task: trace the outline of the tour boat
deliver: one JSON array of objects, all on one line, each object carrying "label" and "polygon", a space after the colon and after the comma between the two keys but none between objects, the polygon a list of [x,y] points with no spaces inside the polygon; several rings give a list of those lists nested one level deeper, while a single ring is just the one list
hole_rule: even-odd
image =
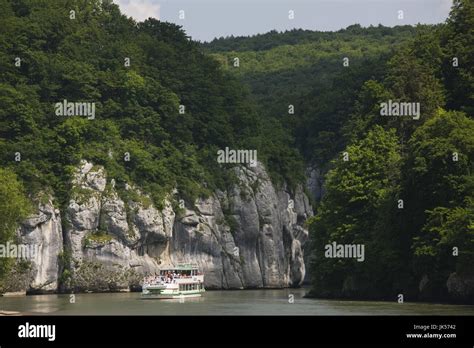
[{"label": "tour boat", "polygon": [[194,297],[200,297],[205,292],[204,285],[204,276],[199,270],[197,265],[189,264],[181,264],[173,267],[160,268],[160,275],[145,277],[142,288],[142,298],[147,299],[176,299]]}]

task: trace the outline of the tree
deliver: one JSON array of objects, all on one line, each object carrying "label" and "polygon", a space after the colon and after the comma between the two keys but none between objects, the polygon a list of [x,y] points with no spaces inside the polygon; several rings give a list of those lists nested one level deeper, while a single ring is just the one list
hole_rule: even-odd
[{"label": "tree", "polygon": [[[6,243],[14,240],[16,230],[19,224],[31,211],[31,207],[29,202],[25,195],[22,184],[18,180],[15,174],[10,170],[0,168],[0,215],[2,218],[0,225],[0,244],[6,249]],[[13,263],[12,259],[4,257],[0,257],[0,289],[3,280]]]},{"label": "tree", "polygon": [[[473,252],[473,234],[474,168],[474,121],[461,112],[439,110],[435,117],[416,130],[409,144],[409,153],[404,172],[404,192],[409,208],[405,218],[406,224],[405,229],[413,235],[414,270],[419,278],[427,274],[436,284],[435,288],[442,289],[450,273],[458,271],[462,274],[472,274]],[[459,257],[453,255],[453,247],[459,248]]]},{"label": "tree", "polygon": [[474,58],[472,53],[474,50],[474,3],[470,0],[454,0],[451,12],[441,38],[441,45],[445,53],[443,69],[444,77],[448,92],[448,108],[458,110],[465,111],[471,118],[474,113]]},{"label": "tree", "polygon": [[[362,297],[386,296],[392,291],[395,275],[388,277],[388,268],[395,272],[399,267],[398,247],[390,226],[384,225],[392,217],[397,206],[398,182],[401,157],[397,138],[394,130],[386,131],[380,126],[375,126],[364,138],[347,147],[341,156],[332,162],[333,167],[326,176],[326,193],[316,215],[310,222],[311,236],[313,243],[313,257],[311,266],[313,285],[313,294],[320,296],[343,297],[357,296]],[[333,242],[340,244],[364,244],[366,254],[364,263],[352,259],[333,259],[325,257],[325,245]]]}]

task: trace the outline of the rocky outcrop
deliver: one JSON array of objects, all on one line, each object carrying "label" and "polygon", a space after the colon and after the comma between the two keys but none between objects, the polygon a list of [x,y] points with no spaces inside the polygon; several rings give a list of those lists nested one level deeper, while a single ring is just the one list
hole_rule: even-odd
[{"label": "rocky outcrop", "polygon": [[63,239],[61,223],[60,211],[54,207],[50,196],[46,203],[39,203],[38,212],[32,215],[23,222],[17,233],[21,244],[27,246],[27,250],[29,254],[26,259],[30,264],[29,274],[30,280],[28,285],[25,290],[29,292],[39,293],[54,292],[58,289],[58,275],[60,272],[60,265],[59,258],[63,252]]},{"label": "rocky outcrop", "polygon": [[286,191],[276,191],[263,167],[259,165],[254,168],[239,167],[237,173],[240,183],[229,192],[218,192],[208,199],[196,201],[195,210],[187,210],[176,222],[171,245],[172,262],[197,262],[206,274],[206,286],[210,288],[252,288],[297,286],[301,284],[305,274],[305,267],[302,248],[308,237],[308,232],[300,225],[312,214],[307,197],[299,189],[293,199]]},{"label": "rocky outcrop", "polygon": [[418,286],[418,292],[413,294],[421,301],[448,301],[453,303],[474,304],[474,275],[460,274],[453,272],[447,278],[431,278],[426,274],[423,275],[420,280]]},{"label": "rocky outcrop", "polygon": [[446,284],[450,297],[454,300],[464,303],[474,304],[474,276],[461,276],[456,273],[452,273],[449,277]]},{"label": "rocky outcrop", "polygon": [[156,208],[149,197],[136,188],[127,185],[125,194],[116,191],[114,180],[108,178],[104,169],[83,160],[74,176],[70,200],[63,214],[63,232],[59,210],[54,209],[51,202],[40,206],[39,213],[26,220],[19,232],[24,243],[39,245],[41,250],[33,261],[33,278],[28,287],[35,291],[54,291],[58,289],[59,278],[64,291],[116,291],[138,287],[144,274],[157,272],[161,266],[183,263],[197,263],[205,274],[205,287],[219,289],[264,288],[299,286],[305,277],[304,247],[309,233],[302,225],[312,212],[308,199],[300,187],[293,194],[284,189],[276,190],[262,165],[250,168],[236,167],[236,175],[239,182],[228,192],[218,191],[206,198],[199,199],[191,205],[173,209],[171,201],[178,198],[171,193],[160,209]]},{"label": "rocky outcrop", "polygon": [[324,185],[324,176],[325,174],[322,169],[314,167],[308,167],[306,170],[306,187],[308,191],[312,198],[316,201],[320,201],[325,192]]},{"label": "rocky outcrop", "polygon": [[[162,214],[152,207],[146,207],[132,201],[126,203],[119,196],[112,183],[107,184],[106,174],[102,167],[95,167],[90,163],[83,161],[77,171],[73,183],[73,192],[65,214],[66,223],[65,236],[65,245],[70,255],[69,266],[72,272],[65,287],[79,291],[111,291],[136,286],[140,274],[158,271],[160,253],[153,249],[156,239],[152,236],[162,236],[165,232]],[[148,254],[146,246],[155,251]]]}]

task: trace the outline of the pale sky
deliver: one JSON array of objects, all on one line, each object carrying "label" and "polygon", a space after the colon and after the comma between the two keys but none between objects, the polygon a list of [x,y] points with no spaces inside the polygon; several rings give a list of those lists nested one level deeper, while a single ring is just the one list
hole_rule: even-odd
[{"label": "pale sky", "polygon": [[[150,17],[181,25],[194,40],[209,41],[216,37],[233,35],[238,36],[244,36],[267,32],[271,30],[283,31],[296,28],[325,31],[339,30],[353,24],[358,23],[365,26],[382,24],[388,26],[423,23],[432,24],[444,22],[448,16],[453,0],[114,0],[120,7],[122,12],[138,21],[142,21]],[[294,11],[294,19],[289,18],[289,11]],[[180,19],[180,11],[184,11],[184,19]],[[399,19],[400,11],[403,11],[403,19]]]}]

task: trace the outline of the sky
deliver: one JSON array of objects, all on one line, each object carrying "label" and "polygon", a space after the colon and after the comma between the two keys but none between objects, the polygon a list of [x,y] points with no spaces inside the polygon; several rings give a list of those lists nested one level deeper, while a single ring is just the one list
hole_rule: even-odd
[{"label": "sky", "polygon": [[[275,30],[279,31],[290,30],[294,28],[324,31],[331,31],[340,29],[356,23],[366,26],[381,24],[387,26],[425,24],[432,24],[444,22],[448,16],[453,0],[114,0],[120,7],[122,12],[138,21],[142,21],[150,17],[180,25],[194,40],[209,41],[217,37],[233,36],[246,36]],[[290,10],[295,15],[290,19]]]}]

